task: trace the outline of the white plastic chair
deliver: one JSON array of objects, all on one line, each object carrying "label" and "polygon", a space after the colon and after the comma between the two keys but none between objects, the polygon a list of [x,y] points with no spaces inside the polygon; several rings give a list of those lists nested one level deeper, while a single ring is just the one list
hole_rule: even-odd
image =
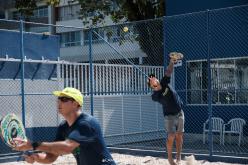
[{"label": "white plastic chair", "polygon": [[[246,123],[244,119],[240,118],[235,118],[231,119],[227,124],[224,124],[223,133],[223,146],[224,144],[225,134],[237,134],[239,135],[239,139],[238,144],[240,146],[242,138],[243,138],[243,128]],[[226,130],[226,128],[229,124],[230,125],[230,129],[228,130]]]},{"label": "white plastic chair", "polygon": [[[212,132],[215,133],[219,133],[220,135],[220,144],[222,144],[223,127],[224,123],[223,119],[222,119],[218,117],[213,117],[211,118],[212,120]],[[209,132],[209,118],[203,125],[203,144],[205,144],[205,134]]]}]

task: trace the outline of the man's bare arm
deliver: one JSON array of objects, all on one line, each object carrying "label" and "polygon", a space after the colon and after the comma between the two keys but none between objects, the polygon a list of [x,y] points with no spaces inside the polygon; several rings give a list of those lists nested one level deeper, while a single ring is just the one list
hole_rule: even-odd
[{"label": "man's bare arm", "polygon": [[42,142],[37,148],[37,150],[49,153],[56,155],[60,155],[67,154],[71,153],[74,149],[80,145],[80,144],[72,140],[64,140],[66,141],[50,142]]},{"label": "man's bare arm", "polygon": [[[67,154],[71,153],[74,149],[80,145],[80,144],[75,141],[67,139],[68,140],[63,141],[51,142],[43,142],[36,145],[35,150],[42,151],[48,153],[50,153],[56,155],[60,155]],[[32,150],[33,148],[34,143],[32,143],[28,140],[29,141],[25,141],[19,138],[15,138],[15,141],[19,143],[16,144],[20,144],[13,148],[13,149],[17,151],[23,151]]]},{"label": "man's bare arm", "polygon": [[174,67],[174,63],[177,61],[174,59],[170,59],[170,62],[168,66],[167,67],[166,72],[165,70],[165,75],[168,77],[170,77],[173,72]]}]

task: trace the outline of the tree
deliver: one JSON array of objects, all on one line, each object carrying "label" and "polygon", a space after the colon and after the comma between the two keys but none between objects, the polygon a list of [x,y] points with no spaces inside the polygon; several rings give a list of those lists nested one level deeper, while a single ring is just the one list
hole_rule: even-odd
[{"label": "tree", "polygon": [[36,1],[34,0],[16,0],[15,3],[15,7],[21,15],[23,17],[25,17],[33,15],[33,12],[36,7],[37,7],[36,5]]},{"label": "tree", "polygon": [[78,0],[81,6],[80,14],[82,19],[84,20],[88,20],[89,18],[89,13],[93,13],[93,15],[90,19],[92,20],[92,24],[96,24],[102,21],[106,15],[111,15],[112,20],[116,23],[119,22],[125,18],[129,21],[136,21],[150,19],[161,17],[165,15],[165,0],[145,0],[147,1],[141,0],[89,0]]},{"label": "tree", "polygon": [[[80,13],[83,19],[89,18],[88,17],[88,13],[93,12],[95,13],[92,19],[94,20],[93,23],[100,21],[104,18],[105,15],[111,15],[114,21],[114,22],[118,22],[125,17],[129,21],[135,21],[155,18],[160,17],[165,15],[165,0],[145,0],[147,1],[141,0],[77,0],[80,4],[81,5],[81,9]],[[36,4],[36,0],[15,0],[15,6],[21,14],[28,16],[32,15],[33,10],[37,7]],[[46,0],[49,5],[55,6],[59,4],[60,0]]]},{"label": "tree", "polygon": [[[129,21],[128,22],[144,20],[157,18],[161,17],[165,15],[165,0],[115,0],[109,1],[111,0],[78,0],[81,6],[80,14],[82,19],[84,23],[91,23],[91,25],[95,26],[98,24],[103,22],[105,16],[110,15],[114,23],[118,23],[123,22]],[[160,21],[150,21],[149,23],[145,22],[139,24],[141,25],[135,27],[139,34],[139,43],[142,50],[146,53],[148,57],[144,61],[145,64],[158,65],[163,65],[163,23]],[[153,49],[152,46],[155,42],[157,47]],[[89,17],[89,13],[92,13],[93,17]],[[156,33],[152,33],[151,31],[155,31],[153,30],[156,29]],[[156,49],[156,51],[153,50]]]}]

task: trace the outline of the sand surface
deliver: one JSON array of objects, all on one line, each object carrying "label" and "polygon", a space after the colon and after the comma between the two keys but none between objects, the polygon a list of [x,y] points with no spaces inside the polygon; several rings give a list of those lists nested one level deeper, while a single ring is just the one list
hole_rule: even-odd
[{"label": "sand surface", "polygon": [[[167,160],[168,159],[155,157],[147,156],[136,156],[124,154],[112,153],[112,155],[117,165],[169,165],[169,164]],[[187,157],[182,160],[180,165],[239,165],[237,164],[230,163],[216,162],[210,162],[202,160],[195,160],[194,155]],[[53,163],[49,165],[76,165],[75,159],[74,159],[72,155],[67,155],[65,156],[60,157]],[[18,161],[20,162],[12,162],[4,163],[0,163],[0,165],[26,165],[30,164],[22,161]],[[42,164],[36,163],[33,164],[36,165],[40,165]]]}]

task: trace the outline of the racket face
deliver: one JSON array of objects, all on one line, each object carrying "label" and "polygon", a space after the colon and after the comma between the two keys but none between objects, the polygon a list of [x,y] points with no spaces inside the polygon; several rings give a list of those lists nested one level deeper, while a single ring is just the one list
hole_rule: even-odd
[{"label": "racket face", "polygon": [[2,118],[0,125],[2,141],[3,140],[4,142],[6,144],[10,147],[12,147],[16,146],[16,144],[13,139],[14,138],[18,138],[16,137],[23,139],[23,140],[27,140],[25,133],[25,130],[22,123],[15,114],[9,114]]},{"label": "racket face", "polygon": [[2,140],[3,142],[4,140],[3,139],[1,126],[2,117],[0,120],[0,136]]},{"label": "racket face", "polygon": [[181,53],[176,52],[172,52],[169,54],[170,58],[172,58],[176,60],[180,60],[183,59],[183,54]]}]

